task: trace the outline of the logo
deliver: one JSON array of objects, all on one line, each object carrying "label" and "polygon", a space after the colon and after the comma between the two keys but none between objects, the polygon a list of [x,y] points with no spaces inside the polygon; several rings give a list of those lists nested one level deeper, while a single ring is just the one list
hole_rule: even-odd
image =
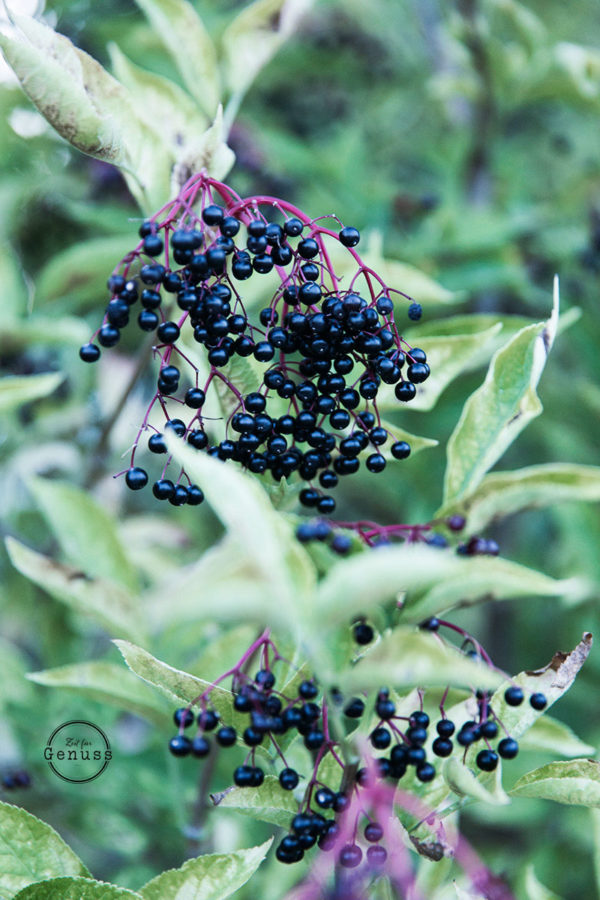
[{"label": "logo", "polygon": [[44,757],[53,772],[63,780],[74,783],[83,783],[93,780],[102,774],[112,757],[112,753],[108,739],[102,730],[92,723],[82,720],[73,720],[58,726],[51,734],[44,749]]}]

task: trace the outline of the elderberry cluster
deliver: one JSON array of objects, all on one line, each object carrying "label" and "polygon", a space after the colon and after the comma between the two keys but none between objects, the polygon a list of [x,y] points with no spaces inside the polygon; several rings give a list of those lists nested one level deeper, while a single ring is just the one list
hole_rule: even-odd
[{"label": "elderberry cluster", "polygon": [[[269,472],[276,481],[296,475],[303,481],[319,483],[302,491],[301,503],[329,515],[336,503],[326,492],[335,487],[340,477],[357,472],[363,455],[367,471],[381,473],[389,458],[404,459],[411,453],[406,441],[394,441],[380,422],[376,400],[381,385],[393,385],[398,402],[408,402],[416,396],[416,387],[431,374],[424,351],[407,344],[397,331],[391,294],[402,292],[388,287],[354,250],[361,236],[353,226],[331,231],[284,201],[266,197],[240,198],[226,186],[203,175],[191,178],[174,201],[140,226],[140,242],[107,281],[111,297],[95,341],[81,347],[80,358],[90,363],[100,358],[100,347],[115,347],[138,302],[137,328],[156,334],[155,354],[161,359],[155,394],[136,439],[125,481],[133,491],[148,484],[147,470],[135,464],[136,451],[144,433],[149,432],[148,448],[152,454],[167,454],[164,432],[169,429],[195,448],[225,460],[234,459],[255,474]],[[167,478],[168,461],[153,487],[154,496],[177,505],[202,503],[203,495],[196,486],[184,484],[185,472]],[[264,277],[274,270],[278,278],[270,302],[253,322],[246,308],[241,283],[254,276]],[[234,407],[225,424],[225,434],[216,435],[203,413],[209,387],[217,385],[231,393]],[[257,375],[256,391],[241,391],[229,363],[250,356]],[[210,372],[204,382],[186,350],[186,341],[203,347]],[[354,275],[338,274],[330,258],[336,243],[349,253]],[[154,405],[162,412],[162,426],[149,417]],[[265,217],[263,207],[283,218],[280,223]],[[416,304],[410,305],[409,316],[416,319]]]},{"label": "elderberry cluster", "polygon": [[[429,784],[436,776],[435,758],[445,759],[457,750],[464,763],[468,749],[479,742],[485,744],[475,757],[475,767],[484,772],[494,771],[500,758],[513,759],[520,749],[491,706],[491,691],[475,690],[477,716],[457,727],[444,709],[447,690],[439,706],[440,716],[433,723],[423,707],[423,691],[419,707],[406,715],[400,714],[390,688],[381,687],[370,710],[362,696],[345,697],[337,687],[323,697],[314,678],[292,679],[280,690],[268,659],[271,652],[275,662],[282,660],[267,630],[246,652],[239,662],[189,704],[173,713],[178,732],[169,742],[169,751],[176,756],[208,757],[215,747],[228,748],[238,745],[245,748],[245,759],[232,770],[233,785],[245,789],[259,788],[265,780],[265,770],[257,761],[257,748],[274,751],[280,761],[278,783],[285,792],[300,789],[298,810],[276,850],[277,859],[285,863],[297,862],[315,845],[322,851],[334,851],[338,865],[352,870],[364,861],[369,870],[384,865],[388,851],[381,843],[385,831],[371,814],[375,807],[381,809],[381,791],[394,793],[394,786],[402,779]],[[226,678],[232,678],[232,713],[248,717],[244,728],[223,723],[211,700],[212,690]],[[369,752],[361,751],[359,761],[345,762],[339,754],[342,743],[351,737],[366,712],[369,717]],[[285,759],[280,736],[300,737],[312,760],[312,771],[307,777]],[[353,622],[353,634],[358,644],[371,643],[375,632],[362,616]],[[526,699],[522,688],[512,683],[503,694],[508,706],[519,706]],[[421,624],[421,629],[436,633],[443,625],[465,635],[462,629],[433,616]],[[324,782],[320,765],[328,753],[340,768]],[[545,695],[533,692],[528,699],[532,708],[540,712],[548,704]],[[248,662],[260,651],[262,666],[251,679],[245,672]],[[359,823],[366,818],[363,835],[368,847],[365,852],[357,841]],[[467,635],[465,643],[470,643],[486,662],[490,660],[475,639]],[[348,841],[347,816],[352,815],[352,840]],[[195,735],[185,734],[196,723]],[[191,707],[200,707],[196,716]],[[332,717],[335,706],[340,712]]]}]

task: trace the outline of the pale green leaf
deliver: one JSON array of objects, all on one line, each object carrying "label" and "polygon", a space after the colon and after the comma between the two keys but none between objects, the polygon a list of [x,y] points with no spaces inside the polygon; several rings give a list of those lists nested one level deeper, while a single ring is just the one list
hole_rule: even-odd
[{"label": "pale green leaf", "polygon": [[475,491],[457,503],[450,504],[437,513],[438,517],[459,514],[467,518],[469,533],[479,533],[492,522],[524,509],[553,505],[558,502],[581,501],[592,502],[600,500],[600,467],[561,463],[551,463],[511,471],[491,473],[484,478]]},{"label": "pale green leaf", "polygon": [[498,686],[502,678],[501,674],[480,662],[471,660],[452,646],[443,643],[434,635],[402,626],[385,635],[360,663],[342,672],[331,673],[331,678],[349,690],[367,689],[390,683],[397,688],[419,685],[442,685],[490,687]]},{"label": "pale green leaf", "polygon": [[127,91],[96,60],[77,48],[66,38],[40,22],[27,16],[13,16],[19,30],[10,37],[0,34],[0,45],[26,92],[42,114],[61,135],[81,151],[121,167],[130,188],[140,205],[152,207],[167,199],[170,156],[165,144],[139,117]]},{"label": "pale green leaf", "polygon": [[233,694],[228,690],[220,686],[213,687],[210,683],[171,666],[157,659],[140,647],[123,640],[114,641],[129,667],[136,675],[155,687],[173,702],[181,706],[187,706],[210,687],[210,706],[218,711],[224,724],[232,725],[240,732],[247,726],[247,719],[233,709]]},{"label": "pale green leaf", "polygon": [[215,114],[221,93],[216,52],[212,41],[200,17],[192,5],[186,0],[136,0],[137,4],[147,16],[158,38],[163,42],[178,70],[187,89],[210,118]]},{"label": "pale green leaf", "polygon": [[515,784],[510,792],[512,796],[546,799],[569,805],[581,805],[600,809],[600,762],[590,759],[572,759],[574,760],[552,762],[523,775]]},{"label": "pale green leaf", "polygon": [[91,577],[100,577],[117,582],[132,590],[138,588],[138,578],[124,551],[118,534],[116,521],[89,493],[67,482],[51,481],[40,477],[28,480],[28,486],[44,516],[54,537],[60,545],[69,563],[83,570]]},{"label": "pale green leaf", "polygon": [[[498,323],[483,331],[461,335],[420,337],[415,335],[413,339],[418,346],[426,352],[431,374],[427,381],[417,386],[417,395],[406,407],[410,410],[429,410],[434,407],[442,392],[455,378],[489,359],[496,347],[496,338],[502,330],[502,324]],[[403,404],[396,399],[393,385],[385,385],[380,389],[377,400],[378,406],[381,410],[404,408]]]},{"label": "pale green leaf", "polygon": [[585,743],[566,725],[548,715],[543,715],[535,721],[529,730],[523,736],[520,741],[520,749],[542,750],[568,757],[573,757],[592,754],[596,751],[594,747]]},{"label": "pale green leaf", "polygon": [[409,596],[403,609],[403,621],[418,622],[434,614],[454,608],[472,605],[482,600],[503,600],[515,597],[536,596],[568,596],[571,591],[579,591],[583,580],[577,578],[556,580],[540,572],[499,557],[475,557],[467,560],[467,564],[453,572],[448,571],[448,576],[434,584],[427,592],[413,599]]},{"label": "pale green leaf", "polygon": [[488,594],[494,596],[561,595],[569,589],[573,580],[558,581],[520,565],[500,558],[462,557],[450,551],[419,545],[404,544],[400,546],[384,546],[373,552],[357,554],[333,565],[320,584],[314,600],[314,617],[322,630],[360,613],[366,614],[381,602],[406,592],[407,596],[403,602],[403,621],[418,622],[443,608],[463,603],[471,603]]},{"label": "pale green leaf", "polygon": [[148,688],[134,675],[121,666],[101,661],[79,663],[27,674],[27,678],[37,684],[49,687],[66,688],[96,701],[108,703],[122,709],[148,719],[158,727],[164,727],[169,708],[153,691]]},{"label": "pale green leaf", "polygon": [[7,900],[31,882],[60,875],[89,875],[86,868],[76,855],[52,828],[21,808],[0,801],[0,900]]},{"label": "pale green leaf", "polygon": [[228,114],[229,125],[240,101],[258,74],[295,30],[300,19],[311,6],[314,0],[257,0],[243,8],[224,31],[221,41],[225,84],[235,99],[232,109]]},{"label": "pale green leaf", "polygon": [[[40,315],[36,314],[21,320],[6,320],[0,323],[0,351],[10,353],[23,352],[26,348],[36,344],[51,347],[66,345],[72,348],[78,347],[89,340],[90,329],[86,322],[82,319],[71,316],[61,316],[59,320],[55,317]],[[35,378],[40,376],[27,376]]]},{"label": "pale green leaf", "polygon": [[59,372],[45,374],[22,376],[9,376],[0,378],[0,413],[15,409],[25,404],[52,394],[64,379],[64,374]]},{"label": "pale green leaf", "polygon": [[273,838],[260,845],[224,854],[207,854],[188,860],[181,868],[168,870],[147,883],[139,892],[145,900],[163,900],[167,897],[171,900],[223,900],[236,891],[251,878],[265,857]]},{"label": "pale green leaf", "polygon": [[298,599],[287,560],[289,546],[295,539],[290,524],[282,520],[274,510],[265,492],[255,479],[231,465],[226,465],[204,453],[196,453],[180,440],[168,438],[169,449],[194,482],[198,483],[206,495],[206,499],[228,530],[231,536],[238,540],[246,556],[251,560],[262,581],[269,585],[277,598],[277,604],[272,610],[272,615],[282,620],[294,621]]},{"label": "pale green leaf", "polygon": [[142,900],[142,895],[136,892],[110,884],[86,878],[72,878],[56,878],[33,884],[16,894],[15,900]]},{"label": "pale green leaf", "polygon": [[509,798],[500,786],[494,790],[490,791],[472,771],[455,757],[450,757],[443,762],[442,773],[445,781],[452,791],[462,797],[467,797],[494,805],[505,805],[510,802]]},{"label": "pale green leaf", "polygon": [[528,423],[540,413],[542,408],[536,389],[554,338],[558,313],[558,288],[556,283],[553,313],[548,322],[528,326],[522,330],[493,356],[485,381],[466,402],[460,419],[448,443],[444,496],[445,506],[475,491],[484,476]]},{"label": "pale green leaf", "polygon": [[180,149],[178,156],[178,165],[173,169],[172,188],[172,193],[178,192],[190,176],[196,172],[206,169],[212,177],[222,180],[227,176],[235,161],[235,155],[226,142],[227,135],[223,119],[223,108],[219,105],[213,122],[211,126],[186,147]]},{"label": "pale green leaf", "polygon": [[185,90],[169,79],[134,64],[120,49],[116,44],[111,42],[108,47],[114,73],[118,80],[127,88],[148,125],[161,133],[173,148],[174,155],[178,159],[185,153],[188,146],[202,137],[208,124],[207,118]]},{"label": "pale green leaf", "polygon": [[69,606],[77,613],[96,621],[111,634],[117,634],[140,639],[144,638],[142,618],[137,599],[121,585],[100,578],[92,579],[80,570],[59,563],[52,559],[32,550],[10,536],[6,541],[6,548],[12,563],[18,571],[53,597]]},{"label": "pale green leaf", "polygon": [[[264,621],[270,609],[278,601],[269,583],[258,570],[243,544],[231,534],[227,534],[202,555],[198,561],[169,574],[164,584],[160,583],[144,596],[144,607],[148,613],[152,630],[162,630],[171,625],[206,618],[228,620],[236,617]],[[165,603],[165,591],[168,591],[169,601]]]},{"label": "pale green leaf", "polygon": [[221,809],[232,809],[256,819],[267,822],[285,828],[289,828],[291,820],[298,810],[298,803],[292,791],[286,791],[281,788],[278,778],[273,775],[267,775],[262,785],[253,789],[233,787],[222,792],[211,796],[213,803]]},{"label": "pale green leaf", "polygon": [[527,900],[560,900],[559,896],[539,882],[536,876],[533,865],[529,864],[526,868],[524,878],[524,889]]},{"label": "pale green leaf", "polygon": [[80,308],[93,301],[95,306],[109,300],[105,285],[108,274],[131,247],[132,234],[95,238],[75,244],[53,256],[41,270],[36,280],[36,301],[41,302],[66,298],[73,299],[75,308]]}]

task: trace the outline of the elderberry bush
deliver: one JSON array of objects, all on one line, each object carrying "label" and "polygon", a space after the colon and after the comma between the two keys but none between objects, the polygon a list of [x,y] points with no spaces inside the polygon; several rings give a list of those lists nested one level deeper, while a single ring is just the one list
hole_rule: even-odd
[{"label": "elderberry bush", "polygon": [[[101,327],[79,353],[82,361],[97,362],[103,348],[115,347],[134,316],[139,331],[152,334],[158,366],[156,389],[134,442],[129,468],[123,473],[128,487],[137,492],[149,483],[148,470],[136,461],[142,445],[162,460],[151,488],[155,497],[177,506],[202,504],[202,490],[172,466],[164,436],[168,431],[186,441],[190,446],[225,460],[235,460],[255,475],[269,473],[275,481],[296,477],[309,485],[300,492],[300,503],[323,514],[331,514],[337,505],[330,493],[343,477],[356,473],[361,465],[374,474],[384,471],[388,459],[405,460],[412,449],[406,441],[394,440],[381,423],[376,400],[381,385],[393,385],[399,407],[411,401],[430,373],[425,351],[409,345],[397,331],[394,298],[410,299],[395,286],[387,285],[356,251],[361,235],[353,226],[325,227],[323,217],[312,219],[284,200],[261,195],[242,199],[225,185],[203,174],[190,178],[176,198],[139,227],[140,241],[108,278],[109,301]],[[268,303],[254,320],[245,301],[245,281],[266,277],[276,272],[275,289]],[[208,392],[215,388],[229,395],[223,406],[229,410],[220,432],[205,414]],[[240,358],[256,379],[256,390],[245,391],[234,365]],[[203,375],[186,347],[198,344],[209,374]],[[409,303],[408,319],[420,318],[419,304]],[[389,444],[388,457],[381,449]]]}]

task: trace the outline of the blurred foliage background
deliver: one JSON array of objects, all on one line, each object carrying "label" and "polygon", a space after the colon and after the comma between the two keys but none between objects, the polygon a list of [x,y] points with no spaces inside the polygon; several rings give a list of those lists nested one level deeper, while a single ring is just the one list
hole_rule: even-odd
[{"label": "blurred foliage background", "polygon": [[[440,318],[467,313],[518,314],[538,321],[549,314],[553,273],[561,275],[562,311],[579,308],[581,317],[559,336],[539,389],[545,410],[502,460],[502,469],[555,461],[597,463],[600,431],[598,282],[600,277],[600,12],[594,0],[566,4],[553,0],[369,0],[319,0],[297,34],[262,71],[243,104],[229,137],[238,159],[227,181],[240,192],[282,195],[315,216],[335,212],[342,221],[382,240],[386,256],[414,265],[463,298],[448,307],[426,306],[420,328],[441,334]],[[31,474],[59,476],[87,489],[119,519],[124,546],[146,580],[161,579],[172,567],[195,558],[215,539],[217,524],[208,509],[155,509],[151,498],[129,494],[112,477],[133,437],[153,376],[142,374],[126,397],[122,388],[136,372],[136,346],[126,342],[104,355],[99,369],[82,366],[76,350],[96,326],[105,302],[104,280],[132,243],[141,216],[117,170],[75,152],[50,129],[3,69],[0,133],[0,362],[3,375],[58,372],[64,376],[54,393],[3,416],[1,429],[3,529],[47,553],[54,552],[53,538],[27,485]],[[27,672],[103,656],[119,661],[106,636],[19,576],[3,555],[0,766],[25,765],[33,772],[34,787],[18,801],[55,826],[97,876],[132,887],[211,843],[230,848],[258,843],[264,830],[226,814],[199,829],[203,814],[191,810],[195,789],[165,752],[165,732],[102,704],[34,685],[22,677]],[[566,899],[591,896],[593,839],[587,811],[517,799],[509,808],[475,810],[465,818],[466,831],[495,870],[510,872],[532,861],[539,879]],[[465,400],[484,377],[481,369],[458,376],[431,412],[406,412],[401,423],[411,431],[439,439],[440,445],[379,479],[355,478],[339,490],[340,518],[372,518],[383,521],[428,521],[440,502],[446,443]],[[477,635],[500,667],[512,671],[544,665],[556,649],[568,649],[598,620],[593,599],[560,602],[534,598],[476,608],[453,618]],[[594,585],[600,583],[598,508],[567,504],[513,517],[488,534],[500,543],[502,555],[559,577],[583,573]],[[178,80],[178,75],[136,5],[128,0],[48,0],[44,14],[55,28],[110,68],[107,44],[114,40],[134,62]],[[120,759],[103,778],[86,785],[59,783],[40,759],[46,737],[59,722],[80,714],[108,729]],[[157,636],[157,655],[208,679],[219,673],[248,636],[243,628],[219,642],[220,629],[201,621],[196,628]],[[596,698],[600,665],[594,653],[557,715],[593,746],[600,737]],[[218,34],[242,4],[233,0],[195,0],[211,34]],[[279,871],[275,886],[265,879],[265,897],[280,897],[288,873]]]}]

